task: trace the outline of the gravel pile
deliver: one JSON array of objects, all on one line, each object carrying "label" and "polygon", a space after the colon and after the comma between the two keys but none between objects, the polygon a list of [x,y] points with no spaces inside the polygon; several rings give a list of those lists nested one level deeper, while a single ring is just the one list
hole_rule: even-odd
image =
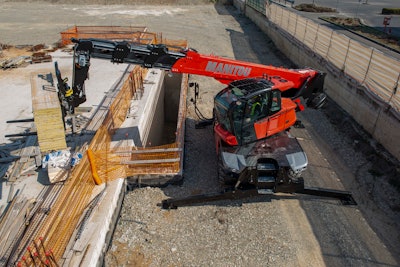
[{"label": "gravel pile", "polygon": [[113,245],[108,254],[108,266],[130,266],[132,258],[129,258],[130,252],[124,253],[123,247],[135,248],[137,252],[143,254],[143,263],[148,263],[153,266],[259,266],[270,263],[278,264],[295,262],[293,247],[289,246],[290,240],[287,232],[280,229],[281,222],[278,215],[279,211],[276,206],[266,208],[264,204],[258,203],[251,203],[242,206],[238,205],[227,208],[227,202],[209,206],[186,207],[170,211],[162,210],[155,205],[165,197],[161,190],[154,188],[143,188],[127,195],[125,204],[144,203],[140,208],[135,205],[124,205],[114,238]]}]

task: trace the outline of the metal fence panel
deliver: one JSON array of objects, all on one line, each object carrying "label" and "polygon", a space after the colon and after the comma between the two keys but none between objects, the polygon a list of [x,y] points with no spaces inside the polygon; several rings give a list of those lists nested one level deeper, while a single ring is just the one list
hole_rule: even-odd
[{"label": "metal fence panel", "polygon": [[297,20],[296,31],[294,38],[295,36],[299,41],[303,42],[305,37],[306,29],[308,21],[309,20],[303,17],[299,16]]},{"label": "metal fence panel", "polygon": [[342,35],[335,32],[332,35],[330,42],[331,43],[329,51],[327,56],[326,59],[332,63],[338,68],[340,69],[344,69],[345,59],[347,55],[347,51],[349,46],[350,40],[350,39]]},{"label": "metal fence panel", "polygon": [[323,56],[324,58],[327,55],[331,45],[331,40],[333,32],[333,31],[334,30],[328,29],[325,27],[319,27],[317,37],[314,44],[314,48],[313,48],[318,54]]},{"label": "metal fence panel", "polygon": [[289,19],[287,30],[290,34],[294,36],[296,32],[297,21],[298,15],[292,12],[288,12],[289,14],[289,16],[288,21]]},{"label": "metal fence panel", "polygon": [[290,19],[290,13],[292,13],[285,9],[282,9],[281,18],[281,27],[287,31],[288,33],[289,31],[289,25],[291,24]]},{"label": "metal fence panel", "polygon": [[249,6],[253,8],[259,12],[263,14],[265,14],[265,10],[266,2],[270,0],[247,0],[246,3]]},{"label": "metal fence panel", "polygon": [[[398,109],[396,110],[400,110],[400,105],[399,86],[398,82],[400,73],[400,65],[398,61],[392,58],[386,56],[380,52],[374,51],[368,71],[364,83],[369,89],[382,98],[386,102],[392,101],[392,105]],[[397,94],[393,94],[397,91]]]},{"label": "metal fence panel", "polygon": [[303,43],[311,49],[313,49],[315,41],[317,37],[318,25],[315,23],[309,20],[308,19],[305,35],[305,39],[304,37]]},{"label": "metal fence panel", "polygon": [[268,12],[268,18],[273,22],[279,25],[281,25],[281,17],[283,9],[276,5],[270,4],[271,5],[267,5],[266,8],[266,9],[270,10]]},{"label": "metal fence panel", "polygon": [[372,50],[371,48],[367,48],[359,43],[355,41],[351,40],[349,46],[346,59],[345,60],[345,72],[349,75],[357,80],[362,83],[366,75],[371,58]]}]

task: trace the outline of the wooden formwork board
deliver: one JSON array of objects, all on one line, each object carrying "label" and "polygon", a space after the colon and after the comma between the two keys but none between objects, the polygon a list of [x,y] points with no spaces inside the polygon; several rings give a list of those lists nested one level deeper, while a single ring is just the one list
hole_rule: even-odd
[{"label": "wooden formwork board", "polygon": [[31,83],[32,105],[34,120],[37,131],[39,146],[42,153],[57,150],[61,150],[67,148],[65,137],[64,125],[60,105],[55,87],[53,83],[52,74],[40,74],[36,73],[31,76]]}]

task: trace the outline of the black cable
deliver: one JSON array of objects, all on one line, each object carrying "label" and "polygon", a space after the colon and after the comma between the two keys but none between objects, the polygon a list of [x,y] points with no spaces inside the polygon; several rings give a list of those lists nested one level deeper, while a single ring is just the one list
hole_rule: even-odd
[{"label": "black cable", "polygon": [[200,120],[201,121],[196,124],[196,128],[203,128],[208,125],[212,124],[214,118],[206,118],[199,109],[197,105],[197,99],[199,96],[199,84],[197,83],[191,83],[190,82],[189,87],[193,87],[194,85],[194,90],[195,94],[194,95],[194,99],[191,99],[191,102],[193,102],[195,109],[195,113],[198,117]]}]

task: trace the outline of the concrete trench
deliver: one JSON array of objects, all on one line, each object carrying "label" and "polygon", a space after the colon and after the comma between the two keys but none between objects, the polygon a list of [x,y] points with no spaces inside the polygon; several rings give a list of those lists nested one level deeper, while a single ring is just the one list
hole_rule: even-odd
[{"label": "concrete trench", "polygon": [[[149,148],[176,142],[183,152],[186,109],[187,75],[176,74],[170,76],[159,70],[150,70],[144,82],[144,93],[142,98],[139,102],[141,109],[136,117],[128,118],[114,136],[114,142],[128,136],[133,139],[124,141]],[[81,233],[79,240],[71,240],[64,254],[62,261],[62,266],[102,266],[104,256],[112,237],[119,215],[126,190],[132,189],[138,186],[150,185],[161,186],[167,184],[180,182],[183,177],[183,171],[181,167],[177,173],[168,173],[163,175],[153,174],[130,177],[126,179],[122,178],[97,186],[92,195],[104,194],[103,198],[98,204],[95,211],[86,222],[86,226]],[[183,153],[181,153],[181,166],[183,166]]]},{"label": "concrete trench", "polygon": [[159,91],[159,97],[157,103],[155,103],[154,114],[146,140],[146,146],[150,147],[163,145],[176,142],[176,131],[180,131],[177,124],[178,120],[181,85],[182,85],[182,75],[175,74],[172,76],[164,75],[163,81]]}]

